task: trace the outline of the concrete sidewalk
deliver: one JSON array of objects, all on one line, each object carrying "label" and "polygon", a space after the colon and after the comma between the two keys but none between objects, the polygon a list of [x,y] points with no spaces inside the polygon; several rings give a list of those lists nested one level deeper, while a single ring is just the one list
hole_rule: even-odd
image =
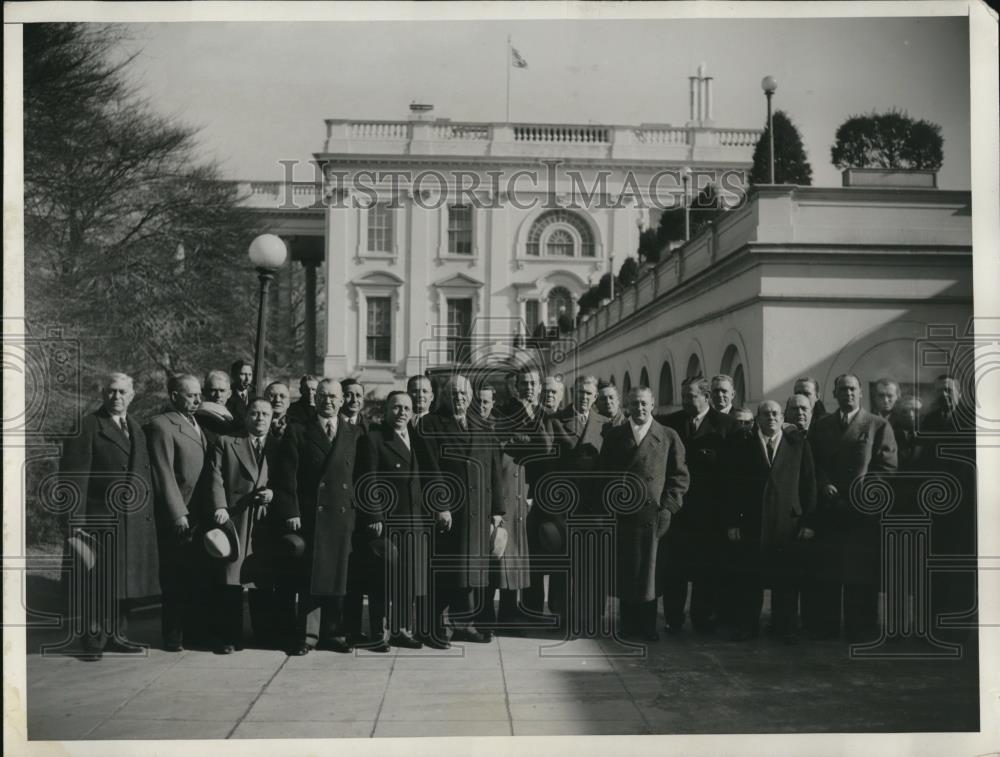
[{"label": "concrete sidewalk", "polygon": [[[394,649],[389,655],[358,651],[348,656],[322,650],[292,659],[277,651],[249,649],[226,657],[198,650],[172,654],[152,648],[144,657],[107,655],[99,662],[84,662],[72,657],[28,654],[28,709],[29,739],[175,739],[634,734],[957,731],[978,730],[978,672],[974,653],[957,660],[851,660],[844,642],[806,642],[791,648],[765,638],[744,644],[684,633],[641,648],[630,648],[605,640],[560,641],[553,635],[534,638],[499,637],[487,645],[463,644],[446,651]],[[133,626],[135,639],[156,643],[154,617]]]}]

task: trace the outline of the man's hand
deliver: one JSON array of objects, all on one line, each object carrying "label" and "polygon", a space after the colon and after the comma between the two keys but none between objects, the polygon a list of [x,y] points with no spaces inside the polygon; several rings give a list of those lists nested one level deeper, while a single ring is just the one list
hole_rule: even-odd
[{"label": "man's hand", "polygon": [[831,484],[827,484],[823,489],[823,493],[825,497],[831,500],[836,498],[838,494],[838,490],[835,486]]},{"label": "man's hand", "polygon": [[286,519],[286,526],[290,531],[295,532],[299,531],[301,528],[301,517],[294,517]]},{"label": "man's hand", "polygon": [[730,542],[735,542],[740,541],[742,537],[740,528],[729,528],[727,531],[727,536]]},{"label": "man's hand", "polygon": [[213,517],[215,523],[220,526],[226,523],[230,518],[227,510],[223,508],[214,510]]},{"label": "man's hand", "polygon": [[273,499],[273,491],[267,488],[256,491],[255,498],[259,504],[266,505],[270,503]]},{"label": "man's hand", "polygon": [[814,538],[815,534],[814,529],[804,527],[799,530],[798,534],[798,538],[804,540],[809,540]]},{"label": "man's hand", "polygon": [[187,515],[183,515],[175,520],[174,527],[175,533],[182,535],[188,532],[190,527]]},{"label": "man's hand", "polygon": [[368,525],[368,529],[377,537],[381,536],[383,529],[383,522],[376,522]]},{"label": "man's hand", "polygon": [[452,526],[452,516],[450,511],[443,511],[437,514],[437,524],[440,529],[444,531],[450,531]]},{"label": "man's hand", "polygon": [[529,512],[533,504],[533,498],[526,498],[526,504]]},{"label": "man's hand", "polygon": [[259,506],[256,510],[256,514],[255,517],[257,521],[261,521],[267,517],[268,511],[267,504]]}]

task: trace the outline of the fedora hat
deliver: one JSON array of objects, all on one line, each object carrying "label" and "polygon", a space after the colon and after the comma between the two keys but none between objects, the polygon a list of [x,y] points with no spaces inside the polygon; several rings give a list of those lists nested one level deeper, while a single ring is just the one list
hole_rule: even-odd
[{"label": "fedora hat", "polygon": [[557,523],[550,521],[544,521],[539,525],[538,536],[540,545],[545,552],[552,554],[559,554],[563,552],[564,548],[564,543],[562,531]]},{"label": "fedora hat", "polygon": [[239,537],[232,519],[219,526],[217,526],[206,531],[203,536],[203,544],[210,557],[227,560],[231,562],[238,561],[240,553]]},{"label": "fedora hat", "polygon": [[230,411],[224,405],[208,401],[204,401],[199,406],[195,412],[195,416],[209,417],[221,421],[232,421],[233,417]]},{"label": "fedora hat", "polygon": [[73,564],[82,566],[85,570],[89,571],[93,569],[96,563],[95,551],[96,543],[93,536],[83,531],[78,530],[74,534],[67,538],[66,543],[68,550],[73,560]]},{"label": "fedora hat", "polygon": [[490,534],[490,551],[492,556],[498,559],[503,557],[508,543],[508,531],[501,525],[495,526],[491,525]]},{"label": "fedora hat", "polygon": [[368,544],[369,549],[373,556],[381,561],[383,560],[391,565],[396,563],[398,556],[398,550],[395,544],[383,536],[378,536],[370,540]]},{"label": "fedora hat", "polygon": [[296,559],[301,557],[305,552],[306,545],[304,539],[296,533],[287,533],[280,536],[277,541],[280,553],[286,558]]}]

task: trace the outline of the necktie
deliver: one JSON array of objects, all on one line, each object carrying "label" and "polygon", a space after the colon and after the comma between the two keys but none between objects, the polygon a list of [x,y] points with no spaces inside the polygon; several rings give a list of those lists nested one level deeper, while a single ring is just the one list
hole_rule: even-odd
[{"label": "necktie", "polygon": [[463,432],[467,431],[467,427],[465,415],[457,418],[458,425]]},{"label": "necktie", "polygon": [[259,437],[255,437],[253,441],[253,447],[256,461],[259,468],[263,455],[263,447],[261,441]]},{"label": "necktie", "polygon": [[126,420],[124,416],[119,416],[117,420],[118,420],[118,427],[119,429],[126,439],[130,438]]},{"label": "necktie", "polygon": [[848,427],[848,414],[842,411],[840,421],[841,429],[844,430]]},{"label": "necktie", "polygon": [[336,426],[333,420],[327,421],[327,426],[326,430],[329,441],[334,442],[336,435]]},{"label": "necktie", "polygon": [[772,437],[767,440],[766,447],[767,456],[769,464],[773,466],[774,458],[775,454],[774,441],[774,437]]},{"label": "necktie", "polygon": [[410,447],[410,441],[408,435],[405,433],[399,433],[398,435],[404,444],[409,450]]},{"label": "necktie", "polygon": [[689,423],[689,436],[693,437],[697,431],[698,427],[696,418],[692,418]]}]

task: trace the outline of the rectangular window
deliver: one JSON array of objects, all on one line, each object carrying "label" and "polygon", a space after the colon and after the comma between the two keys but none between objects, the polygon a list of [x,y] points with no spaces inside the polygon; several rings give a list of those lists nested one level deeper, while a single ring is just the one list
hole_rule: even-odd
[{"label": "rectangular window", "polygon": [[530,300],[525,303],[525,316],[527,332],[528,336],[533,336],[537,328],[540,321],[540,302],[537,300]]},{"label": "rectangular window", "polygon": [[447,327],[448,339],[447,360],[453,363],[462,361],[466,354],[471,330],[472,312],[472,300],[467,298],[447,300]]},{"label": "rectangular window", "polygon": [[393,253],[393,214],[387,203],[377,203],[368,209],[368,243],[367,248],[369,252],[380,253]]},{"label": "rectangular window", "polygon": [[391,297],[373,297],[367,299],[367,360],[371,362],[391,362]]},{"label": "rectangular window", "polygon": [[448,250],[449,254],[471,255],[473,235],[472,230],[472,207],[467,205],[449,205],[448,210]]}]

